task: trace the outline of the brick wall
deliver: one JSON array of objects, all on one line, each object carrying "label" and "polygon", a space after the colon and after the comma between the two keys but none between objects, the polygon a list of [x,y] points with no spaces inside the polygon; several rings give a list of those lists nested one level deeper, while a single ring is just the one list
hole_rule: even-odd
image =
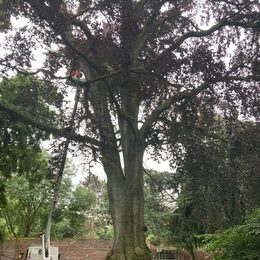
[{"label": "brick wall", "polygon": [[[107,253],[112,247],[112,240],[82,240],[66,239],[61,240],[52,240],[51,243],[52,246],[59,246],[59,252],[61,256],[60,260],[104,260]],[[29,245],[33,245],[41,243],[40,239],[16,239],[18,240],[9,241],[3,244],[1,249],[3,256],[0,252],[0,260],[7,260],[14,259],[21,253],[25,253]]]},{"label": "brick wall", "polygon": [[[51,243],[52,246],[58,246],[61,256],[60,260],[104,260],[107,254],[112,247],[112,240],[85,240],[65,239],[60,240],[52,240]],[[25,254],[28,246],[31,245],[40,244],[41,243],[40,239],[18,239],[16,240],[8,241],[1,245],[0,246],[0,260],[8,260],[15,259],[21,253]],[[191,260],[190,256],[184,251],[175,251],[178,256],[178,260]],[[212,260],[209,256],[205,254],[200,252],[196,252],[196,260]],[[152,251],[154,256],[156,255],[156,247],[149,245]]]},{"label": "brick wall", "polygon": [[[0,260],[6,260],[15,259],[15,251],[16,241],[14,240],[10,241],[9,241],[3,244],[0,244]],[[2,256],[5,255],[6,257]]]}]

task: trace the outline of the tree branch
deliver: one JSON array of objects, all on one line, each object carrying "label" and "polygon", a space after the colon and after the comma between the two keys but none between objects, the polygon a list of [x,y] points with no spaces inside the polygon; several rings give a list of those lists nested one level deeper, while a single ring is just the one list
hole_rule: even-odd
[{"label": "tree branch", "polygon": [[207,36],[224,27],[226,24],[229,18],[224,18],[217,23],[206,30],[195,31],[191,31],[184,34],[178,38],[177,39],[172,45],[159,55],[162,56],[180,47],[182,43],[186,40],[190,38],[194,38],[203,37]]},{"label": "tree branch", "polygon": [[[26,1],[39,16],[47,22],[48,22],[50,26],[54,31],[61,36],[64,42],[78,57],[83,59],[87,64],[95,70],[97,71],[99,70],[97,64],[96,64],[84,53],[83,53],[77,49],[74,45],[74,38],[72,34],[71,23],[66,23],[66,18],[60,10],[53,10],[53,7],[49,7],[45,5],[44,5],[43,1],[35,0],[26,0]],[[87,26],[82,23],[78,20],[75,20],[74,23],[79,24],[77,25],[84,29],[82,29],[86,35],[90,36],[91,34],[90,30],[87,27]],[[48,14],[52,13],[56,13],[54,12],[58,12],[59,15],[51,16]],[[63,31],[60,31],[61,24],[63,24]]]},{"label": "tree branch", "polygon": [[143,166],[143,171],[148,175],[153,182],[161,191],[162,196],[164,196],[164,195],[162,191],[164,191],[172,201],[173,202],[177,201],[176,200],[176,198],[173,198],[175,197],[171,195],[163,186],[158,183],[152,175],[153,174],[150,174]]},{"label": "tree branch", "polygon": [[222,2],[228,4],[232,6],[234,6],[238,9],[239,9],[245,5],[246,3],[247,5],[254,4],[258,4],[257,1],[253,1],[247,0],[245,4],[245,2],[239,3],[240,2],[236,2],[233,0],[215,0],[215,2],[219,2],[220,3]]},{"label": "tree branch", "polygon": [[[1,64],[1,65],[14,70],[19,74],[26,76],[33,76],[38,74],[42,72],[42,73],[50,75],[52,79],[69,80],[73,82],[75,84],[81,87],[87,87],[92,83],[93,83],[111,78],[120,74],[127,72],[141,74],[145,74],[139,69],[131,69],[129,70],[123,69],[111,72],[103,75],[99,77],[95,78],[91,80],[87,80],[85,81],[73,79],[70,75],[68,76],[57,76],[50,72],[49,70],[41,68],[34,71],[27,71],[22,69],[15,66],[8,65],[4,64]],[[157,77],[159,76],[158,74]]]},{"label": "tree branch", "polygon": [[143,28],[136,41],[133,48],[134,58],[134,64],[135,64],[141,49],[142,49],[150,34],[153,28],[153,25],[160,12],[159,13],[160,9],[165,2],[168,2],[164,0],[164,1],[159,2],[155,7],[151,14],[151,15],[147,20],[143,27]]},{"label": "tree branch", "polygon": [[89,11],[92,11],[97,9],[91,8],[86,8],[73,15],[67,18],[66,21],[70,21],[75,19],[83,15]]},{"label": "tree branch", "polygon": [[231,81],[242,81],[247,82],[256,81],[260,81],[260,76],[258,75],[250,75],[248,76],[229,76],[222,78],[225,80],[222,80],[226,82]]},{"label": "tree branch", "polygon": [[[63,35],[62,36],[64,43],[75,53],[81,58],[92,68],[96,71],[99,71],[99,69],[97,65],[92,61],[89,58],[89,57],[84,54],[77,49],[73,44],[71,40],[71,39],[68,38],[68,33],[70,32],[67,32],[65,36],[65,34]],[[70,33],[72,36],[71,32]],[[70,38],[72,37],[71,35]]]},{"label": "tree branch", "polygon": [[89,28],[87,24],[83,21],[77,19],[73,19],[71,23],[72,24],[81,28],[84,33],[88,39],[93,39],[94,37]]},{"label": "tree branch", "polygon": [[190,38],[194,38],[205,37],[210,35],[226,26],[237,26],[247,28],[258,29],[256,30],[260,29],[260,27],[259,20],[253,23],[254,22],[241,22],[233,19],[238,15],[237,19],[239,19],[248,18],[248,14],[243,15],[241,16],[238,12],[228,17],[222,19],[208,29],[207,30],[191,31],[185,33],[176,39],[174,43],[158,56],[162,57],[168,53],[169,53],[180,47],[183,42]]},{"label": "tree branch", "polygon": [[140,130],[140,132],[144,138],[147,131],[152,125],[154,123],[158,120],[160,114],[169,108],[175,103],[184,99],[188,98],[192,96],[195,96],[200,93],[204,90],[206,89],[212,84],[223,82],[238,81],[242,81],[247,82],[256,81],[260,82],[260,76],[257,76],[251,75],[243,77],[244,76],[229,76],[227,73],[225,77],[213,79],[210,81],[202,83],[201,85],[194,89],[181,92],[176,95],[171,97],[163,102],[163,103],[153,110],[153,111],[146,119],[143,125]]},{"label": "tree branch", "polygon": [[67,130],[65,129],[61,129],[39,122],[36,120],[32,118],[26,113],[21,111],[17,111],[17,109],[8,105],[8,106],[0,102],[0,110],[6,113],[10,116],[10,120],[13,121],[19,121],[37,128],[41,130],[52,134],[56,136],[59,136],[67,138],[71,140],[82,142],[87,142],[93,145],[97,146],[101,145],[99,141],[93,138],[86,136],[84,136],[74,133],[71,132],[71,129]]},{"label": "tree branch", "polygon": [[176,95],[171,97],[163,102],[163,103],[153,110],[153,111],[146,119],[143,125],[140,130],[141,133],[143,137],[144,137],[147,131],[158,118],[161,113],[171,107],[175,102],[180,101],[191,96],[197,95],[199,93],[205,89],[209,87],[209,85],[213,83],[214,82],[205,82],[195,89],[181,92]]},{"label": "tree branch", "polygon": [[[203,134],[204,135],[213,138],[217,140],[219,140],[225,143],[227,143],[227,139],[226,141],[221,134],[218,134],[214,132],[214,128],[213,127],[209,128],[199,126],[195,125],[192,126],[195,130],[196,130]],[[186,128],[190,127],[190,125],[186,124],[184,124],[181,122],[177,122],[175,121],[173,122],[166,118],[160,117],[158,117],[158,121],[160,121],[164,123],[169,126],[177,128],[186,127]]]},{"label": "tree branch", "polygon": [[41,68],[34,71],[27,71],[21,68],[16,67],[18,66],[13,66],[9,64],[2,64],[4,63],[0,64],[5,67],[9,68],[16,71],[19,74],[26,76],[34,76],[42,72],[42,73],[47,74],[53,79],[68,79],[69,77],[67,76],[63,77],[54,75],[54,74],[49,71],[49,70]]}]

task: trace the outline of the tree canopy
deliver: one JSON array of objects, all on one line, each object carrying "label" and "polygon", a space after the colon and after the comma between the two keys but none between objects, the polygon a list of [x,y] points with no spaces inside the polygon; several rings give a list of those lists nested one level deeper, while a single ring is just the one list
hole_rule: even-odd
[{"label": "tree canopy", "polygon": [[235,122],[213,114],[210,123],[207,123],[207,136],[202,129],[189,129],[189,132],[193,132],[192,138],[187,137],[187,130],[183,129],[179,134],[178,139],[187,151],[183,153],[182,159],[176,167],[175,172],[171,174],[170,187],[179,195],[175,197],[175,206],[168,218],[168,224],[167,229],[168,231],[167,240],[162,241],[188,250],[192,258],[195,259],[195,250],[201,246],[201,240],[196,236],[200,234],[220,232],[235,225],[242,224],[248,214],[252,212],[259,204],[260,195],[258,190],[259,176],[259,160],[255,159],[259,156],[259,125],[252,122],[248,122],[236,120]]},{"label": "tree canopy", "polygon": [[[6,55],[0,58],[1,71],[6,74],[11,70],[24,75],[40,73],[46,82],[59,81],[60,92],[64,96],[73,91],[64,80],[70,80],[81,90],[80,97],[81,104],[77,110],[73,130],[68,129],[66,114],[60,124],[46,121],[26,109],[18,112],[15,108],[0,100],[0,109],[11,116],[10,121],[20,121],[57,136],[69,138],[79,145],[76,147],[86,155],[102,162],[107,176],[109,205],[114,227],[114,245],[107,259],[151,259],[151,255],[145,243],[143,172],[142,162],[144,152],[149,151],[154,157],[165,156],[176,166],[183,159],[183,153],[189,154],[190,148],[183,145],[177,134],[185,128],[207,130],[207,122],[201,119],[217,113],[226,118],[259,120],[259,12],[259,0],[202,0],[138,0],[54,0],[47,1],[29,0],[22,1],[12,0],[8,3],[8,13],[18,19],[22,17],[29,23],[7,36],[5,46]],[[39,45],[45,48],[46,58],[43,68],[34,72],[31,66],[35,55],[33,50]],[[70,72],[70,68],[78,68],[83,74],[82,79],[74,79],[67,75],[60,76],[64,69]],[[185,132],[187,140],[193,141],[194,131]],[[64,98],[60,110],[67,106]]]},{"label": "tree canopy", "polygon": [[[54,111],[49,108],[56,102],[57,93],[53,87],[48,88],[43,82],[36,78],[32,77],[25,77],[21,75],[10,79],[4,79],[0,84],[0,99],[2,103],[13,108],[13,113],[9,114],[1,111],[0,116],[1,129],[0,132],[1,137],[0,148],[1,155],[0,162],[0,171],[1,175],[9,176],[13,173],[25,173],[31,171],[36,166],[32,165],[37,162],[37,157],[40,152],[41,154],[40,142],[49,138],[49,133],[46,133],[36,128],[15,120],[15,114],[22,110],[40,119],[44,122],[55,122],[57,117]],[[32,176],[33,179],[36,176]]]}]

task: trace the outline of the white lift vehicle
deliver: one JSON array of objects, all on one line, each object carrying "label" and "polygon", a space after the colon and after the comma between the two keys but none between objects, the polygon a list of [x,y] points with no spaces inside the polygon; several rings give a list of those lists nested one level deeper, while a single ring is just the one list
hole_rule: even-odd
[{"label": "white lift vehicle", "polygon": [[42,238],[42,245],[33,245],[28,247],[26,255],[25,260],[58,260],[59,258],[59,252],[58,247],[49,246],[49,248],[48,252],[44,251],[46,250],[44,244],[44,235]]}]

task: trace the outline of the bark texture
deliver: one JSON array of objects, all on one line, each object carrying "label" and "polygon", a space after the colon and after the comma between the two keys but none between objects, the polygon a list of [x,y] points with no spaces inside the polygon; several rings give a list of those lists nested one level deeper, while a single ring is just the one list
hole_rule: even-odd
[{"label": "bark texture", "polygon": [[[114,230],[114,240],[113,249],[107,254],[107,259],[128,259],[126,260],[135,259],[152,259],[150,251],[146,244],[145,233],[145,227],[143,213],[144,209],[143,182],[142,165],[141,161],[142,155],[138,154],[132,161],[131,177],[122,179],[110,178],[108,182],[108,190],[111,215],[112,215]],[[104,164],[106,171],[109,171],[110,167]]]}]

